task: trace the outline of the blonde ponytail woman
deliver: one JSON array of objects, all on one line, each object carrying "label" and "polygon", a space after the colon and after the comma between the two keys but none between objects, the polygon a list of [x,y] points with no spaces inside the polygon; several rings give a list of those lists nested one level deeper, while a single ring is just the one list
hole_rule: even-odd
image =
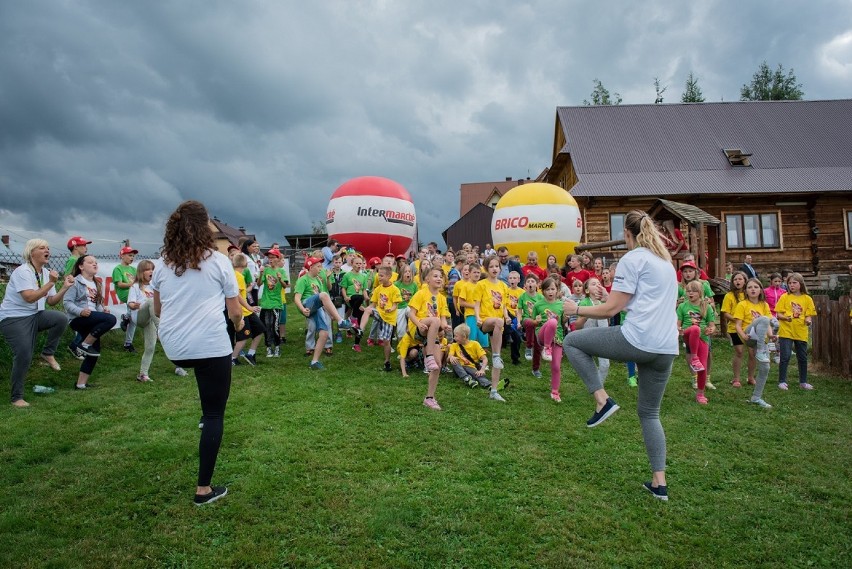
[{"label": "blonde ponytail woman", "polygon": [[632,211],[625,216],[624,238],[629,251],[619,262],[611,292],[606,302],[595,306],[579,306],[569,299],[564,302],[564,314],[593,319],[609,318],[623,311],[627,314],[624,324],[612,327],[590,328],[576,331],[565,336],[564,349],[566,356],[596,401],[596,411],[587,422],[587,427],[597,427],[620,408],[604,389],[593,357],[636,362],[639,368],[637,410],[652,471],[652,481],[644,483],[644,488],[657,499],[668,500],[665,472],[666,450],[665,436],[659,417],[661,400],[670,375],[673,361],[678,354],[678,334],[676,318],[677,282],[670,255],[651,217],[640,211]]}]

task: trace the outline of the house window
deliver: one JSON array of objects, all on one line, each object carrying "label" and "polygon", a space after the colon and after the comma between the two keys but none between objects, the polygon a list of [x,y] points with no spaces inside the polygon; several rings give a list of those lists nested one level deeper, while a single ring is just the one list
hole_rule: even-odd
[{"label": "house window", "polygon": [[[626,214],[622,213],[609,213],[610,221],[610,240],[619,240],[624,238],[624,223]],[[615,250],[622,249],[626,249],[626,245],[618,245],[611,248]]]},{"label": "house window", "polygon": [[846,247],[848,249],[852,249],[852,210],[844,210],[845,231]]},{"label": "house window", "polygon": [[729,249],[780,248],[780,230],[778,213],[730,214],[724,215],[727,228],[727,241]]}]

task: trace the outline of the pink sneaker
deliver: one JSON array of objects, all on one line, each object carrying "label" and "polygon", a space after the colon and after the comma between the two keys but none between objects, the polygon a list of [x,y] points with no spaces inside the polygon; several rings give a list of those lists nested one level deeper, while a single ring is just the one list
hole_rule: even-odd
[{"label": "pink sneaker", "polygon": [[360,345],[356,344],[352,346],[353,351],[360,353],[362,350]]},{"label": "pink sneaker", "polygon": [[561,403],[561,399],[559,391],[553,390],[552,390],[550,394],[552,400],[557,403]]},{"label": "pink sneaker", "polygon": [[707,405],[708,401],[707,397],[703,394],[699,393],[700,394],[696,394],[696,402],[702,405]]},{"label": "pink sneaker", "polygon": [[806,390],[813,390],[814,388],[812,385],[806,382],[804,383],[800,383],[800,388]]},{"label": "pink sneaker", "polygon": [[741,388],[742,386],[741,382],[738,380],[733,380],[731,383],[732,387],[737,388]]},{"label": "pink sneaker", "polygon": [[541,358],[543,361],[547,361],[548,362],[552,361],[552,348],[549,346],[544,346],[542,349]]},{"label": "pink sneaker", "polygon": [[429,408],[437,411],[441,411],[442,409],[438,403],[435,399],[430,397],[426,397],[423,401],[423,405]]},{"label": "pink sneaker", "polygon": [[697,357],[693,357],[691,360],[689,365],[692,371],[698,373],[696,372],[704,371],[705,368]]},{"label": "pink sneaker", "polygon": [[433,355],[428,355],[424,360],[424,366],[426,371],[429,372],[435,371],[439,369],[439,367]]},{"label": "pink sneaker", "polygon": [[371,347],[376,345],[374,341],[373,340],[368,338],[367,345],[367,346]]}]

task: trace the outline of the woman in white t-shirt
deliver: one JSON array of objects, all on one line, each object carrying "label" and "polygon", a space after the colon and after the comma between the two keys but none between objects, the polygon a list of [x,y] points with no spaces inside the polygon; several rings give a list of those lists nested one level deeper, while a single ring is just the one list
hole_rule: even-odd
[{"label": "woman in white t-shirt", "polygon": [[199,448],[199,471],[194,501],[196,505],[211,503],[228,493],[225,486],[210,486],[223,434],[223,420],[231,383],[231,344],[223,312],[224,307],[236,330],[241,330],[243,325],[238,286],[232,265],[228,258],[216,250],[206,208],[199,201],[186,201],[178,206],[167,221],[161,260],[156,264],[151,285],[153,291],[154,315],[159,317],[159,338],[167,357],[180,367],[194,368],[202,409],[202,427]]},{"label": "woman in white t-shirt", "polygon": [[25,378],[31,363],[38,333],[48,331],[47,340],[40,356],[51,368],[58,371],[60,367],[54,356],[61,337],[69,322],[61,311],[45,310],[46,305],[54,306],[62,301],[66,292],[74,282],[71,274],[65,277],[62,287],[55,291],[55,285],[59,277],[58,271],[50,270],[47,264],[51,254],[47,240],[33,239],[24,244],[23,263],[12,272],[0,308],[0,332],[5,338],[12,354],[11,391],[11,404],[17,407],[30,406],[23,398]]},{"label": "woman in white t-shirt", "polygon": [[655,498],[668,500],[665,474],[666,446],[665,435],[659,419],[661,400],[671,372],[672,363],[679,350],[676,316],[677,282],[670,255],[651,217],[640,211],[632,211],[625,216],[624,237],[629,251],[619,262],[610,294],[606,302],[596,306],[580,306],[568,299],[564,304],[564,313],[586,318],[606,319],[626,310],[626,322],[619,326],[578,330],[565,336],[564,349],[566,356],[596,401],[596,411],[587,422],[588,427],[598,426],[620,408],[606,393],[592,356],[638,363],[638,412],[646,448],[653,474],[652,480],[643,485]]}]

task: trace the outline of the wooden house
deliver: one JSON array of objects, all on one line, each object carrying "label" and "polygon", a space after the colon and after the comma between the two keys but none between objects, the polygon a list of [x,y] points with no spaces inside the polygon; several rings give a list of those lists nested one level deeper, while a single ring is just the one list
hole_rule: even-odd
[{"label": "wooden house", "polygon": [[[852,252],[852,100],[786,101],[557,107],[552,162],[544,180],[567,189],[579,204],[584,223],[584,242],[602,242],[622,238],[624,215],[635,208],[678,221],[692,246],[703,245],[706,253],[696,260],[713,276],[723,275],[725,258],[738,267],[747,253],[761,274],[788,268],[813,276],[846,273]],[[704,223],[680,214],[678,203],[705,214]],[[618,257],[619,249],[610,247],[600,253]]]},{"label": "wooden house", "polygon": [[217,248],[222,253],[227,254],[228,245],[240,246],[242,241],[246,239],[251,239],[256,240],[255,234],[247,234],[244,227],[235,228],[220,220],[215,216],[208,222],[214,235],[214,241]]}]

